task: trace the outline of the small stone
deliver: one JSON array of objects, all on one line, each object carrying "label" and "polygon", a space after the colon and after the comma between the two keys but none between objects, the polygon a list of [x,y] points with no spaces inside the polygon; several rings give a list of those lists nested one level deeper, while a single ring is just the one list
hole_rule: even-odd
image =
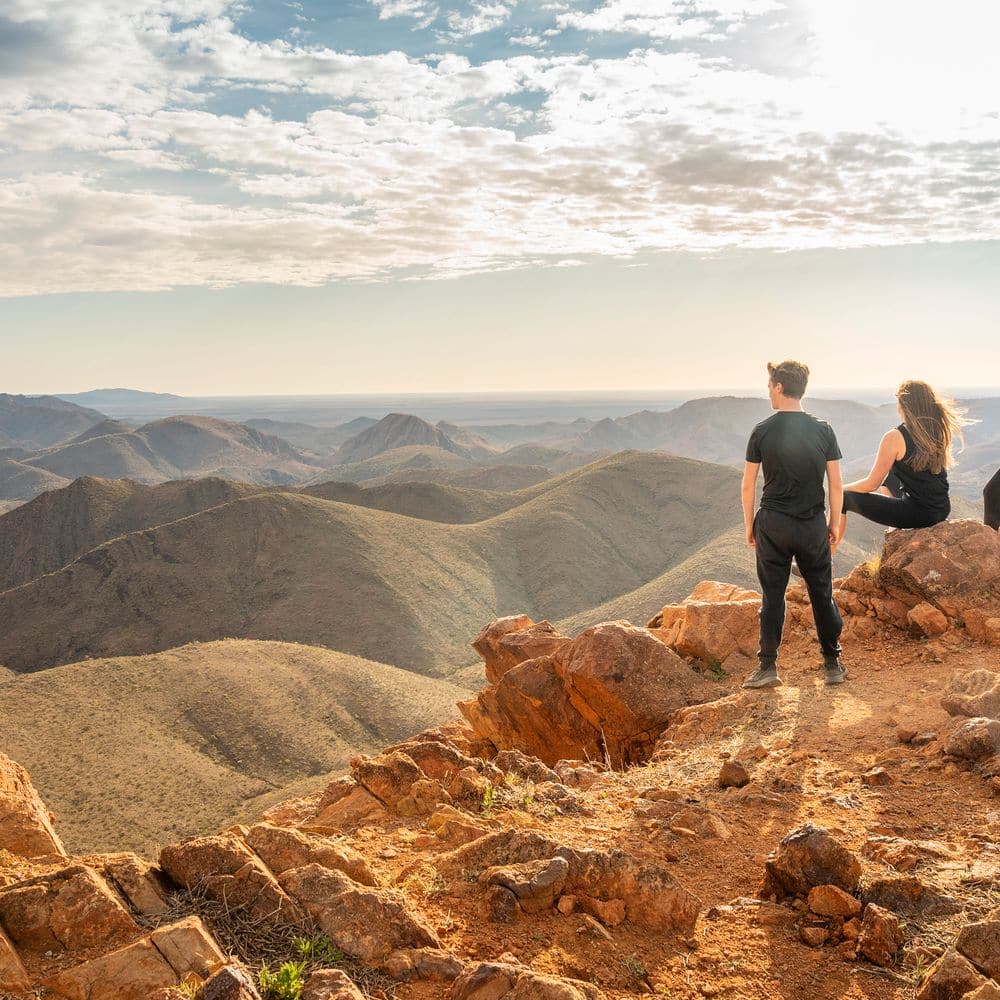
[{"label": "small stone", "polygon": [[949,626],[947,617],[937,608],[926,602],[921,602],[907,612],[907,619],[912,630],[919,635],[930,637],[941,635],[946,632]]},{"label": "small stone", "polygon": [[800,937],[803,942],[811,947],[819,947],[826,943],[829,936],[829,932],[826,928],[812,926],[814,927],[802,927],[800,930]]},{"label": "small stone", "polygon": [[949,949],[930,970],[917,992],[916,1000],[954,1000],[954,998],[963,998],[968,994],[984,985],[987,981],[980,975],[969,961],[960,955],[953,949]]},{"label": "small stone", "polygon": [[860,935],[861,927],[861,920],[855,917],[843,923],[842,932],[845,939],[849,941],[856,941]]},{"label": "small stone", "polygon": [[892,783],[892,779],[888,772],[882,767],[875,767],[866,772],[862,776],[862,780],[865,785],[870,786],[885,786]]},{"label": "small stone", "polygon": [[957,950],[974,964],[982,972],[994,979],[1000,978],[1000,909],[997,909],[984,920],[966,925],[960,932],[956,944]]},{"label": "small stone", "polygon": [[588,930],[596,936],[600,937],[610,942],[614,940],[610,932],[596,920],[588,914],[584,914],[583,919],[584,923],[580,931]]},{"label": "small stone", "polygon": [[911,744],[917,734],[915,730],[907,728],[901,727],[896,731],[896,736],[899,742],[905,744]]},{"label": "small stone", "polygon": [[937,733],[933,731],[925,731],[915,735],[910,741],[913,746],[922,747],[927,745],[937,739]]},{"label": "small stone", "polygon": [[354,983],[343,971],[334,969],[323,969],[313,972],[306,983],[302,993],[302,1000],[364,1000],[364,995]]},{"label": "small stone", "polygon": [[865,908],[858,943],[859,951],[877,965],[887,967],[895,963],[898,950],[903,941],[903,937],[898,918],[892,913],[875,904],[870,904]]},{"label": "small stone", "polygon": [[853,918],[861,913],[862,905],[858,899],[834,885],[824,885],[814,887],[809,891],[808,900],[809,909],[814,913],[822,916],[846,918]]},{"label": "small stone", "polygon": [[732,787],[741,788],[747,785],[750,780],[750,775],[745,766],[734,760],[727,760],[720,770],[718,782],[720,788],[725,788]]},{"label": "small stone", "polygon": [[499,923],[514,923],[517,917],[518,907],[517,898],[513,892],[501,885],[490,885],[487,890],[484,897],[484,908],[487,916],[491,921]]},{"label": "small stone", "polygon": [[568,915],[575,911],[577,903],[577,897],[573,895],[562,895],[557,902],[557,908],[558,912],[564,915]]}]

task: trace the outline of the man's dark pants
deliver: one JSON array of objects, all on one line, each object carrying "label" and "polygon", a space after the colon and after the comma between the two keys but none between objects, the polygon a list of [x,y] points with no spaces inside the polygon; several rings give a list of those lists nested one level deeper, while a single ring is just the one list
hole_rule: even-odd
[{"label": "man's dark pants", "polygon": [[832,566],[827,522],[823,511],[810,518],[801,519],[774,510],[760,509],[755,520],[754,530],[757,571],[763,597],[760,615],[760,650],[758,655],[762,665],[770,665],[775,663],[782,635],[785,613],[785,594],[794,557],[804,579],[812,606],[817,634],[824,657],[829,659],[840,654],[839,640],[843,625],[842,618],[832,595]]}]

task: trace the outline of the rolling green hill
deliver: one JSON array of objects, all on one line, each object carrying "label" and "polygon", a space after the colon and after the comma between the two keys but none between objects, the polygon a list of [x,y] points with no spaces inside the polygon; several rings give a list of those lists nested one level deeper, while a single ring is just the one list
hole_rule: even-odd
[{"label": "rolling green hill", "polygon": [[729,468],[649,453],[627,453],[566,474],[514,496],[517,505],[493,517],[468,524],[447,524],[300,494],[272,491],[242,497],[158,526],[125,534],[89,551],[68,566],[0,594],[0,664],[23,672],[92,656],[133,655],[226,636],[305,642],[392,663],[422,673],[445,675],[469,663],[468,639],[494,615],[523,611],[537,617],[564,618],[633,591],[688,558],[734,523],[739,475]]},{"label": "rolling green hill", "polygon": [[27,767],[43,797],[59,816],[59,831],[73,852],[132,849],[142,853],[154,851],[156,844],[223,827],[236,819],[254,819],[273,802],[318,789],[357,752],[371,752],[455,716],[454,702],[468,693],[444,681],[416,676],[393,667],[326,650],[292,644],[227,640],[186,646],[151,655],[81,662],[6,680],[0,670],[0,749]]}]

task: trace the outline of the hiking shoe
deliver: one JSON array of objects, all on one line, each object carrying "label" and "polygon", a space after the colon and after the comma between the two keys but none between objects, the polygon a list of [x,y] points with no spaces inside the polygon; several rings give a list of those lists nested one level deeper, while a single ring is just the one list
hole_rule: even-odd
[{"label": "hiking shoe", "polygon": [[759,689],[779,686],[782,682],[779,676],[775,665],[769,665],[767,666],[762,666],[756,671],[743,683],[742,687],[748,689]]},{"label": "hiking shoe", "polygon": [[849,674],[847,668],[837,659],[825,661],[824,663],[825,685],[837,685],[843,683],[848,678]]}]

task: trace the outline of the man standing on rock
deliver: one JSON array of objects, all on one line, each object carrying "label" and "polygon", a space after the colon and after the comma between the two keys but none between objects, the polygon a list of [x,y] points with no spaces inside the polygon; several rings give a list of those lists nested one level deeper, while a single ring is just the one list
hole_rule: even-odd
[{"label": "man standing on rock", "polygon": [[[803,411],[801,403],[810,370],[800,362],[791,360],[769,365],[768,391],[774,414],[754,427],[748,443],[742,487],[742,500],[747,543],[755,548],[757,572],[761,587],[759,668],[742,686],[746,688],[766,688],[781,684],[776,663],[785,617],[785,595],[793,557],[805,581],[812,606],[827,684],[841,684],[849,675],[839,660],[842,619],[832,595],[832,567],[831,544],[836,541],[843,496],[839,444],[830,425]],[[764,483],[760,508],[754,517],[756,479],[763,465]],[[824,474],[829,484],[829,517],[825,513]]]}]

